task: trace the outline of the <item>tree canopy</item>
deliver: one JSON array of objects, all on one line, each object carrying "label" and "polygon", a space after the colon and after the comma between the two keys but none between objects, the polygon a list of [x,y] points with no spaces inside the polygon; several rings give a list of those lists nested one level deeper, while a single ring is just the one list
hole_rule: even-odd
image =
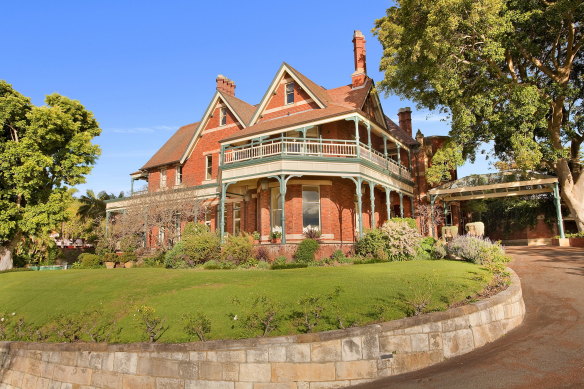
[{"label": "tree canopy", "polygon": [[[554,171],[558,175],[564,200],[575,218],[579,229],[584,230],[584,177],[581,173],[584,136],[584,63],[582,22],[584,18],[584,2],[580,0],[397,0],[398,6],[389,8],[386,16],[376,21],[375,33],[384,47],[380,68],[386,73],[379,89],[398,94],[432,110],[438,109],[450,115],[453,144],[460,145],[463,158],[473,161],[478,147],[488,142],[494,142],[494,156],[524,169],[542,169]],[[449,166],[444,162],[434,168],[433,176],[442,177]]]},{"label": "tree canopy", "polygon": [[100,134],[101,130],[92,113],[79,102],[57,94],[52,94],[46,97],[46,106],[34,106],[31,100],[13,89],[11,85],[4,81],[0,81],[0,268],[11,266],[11,252],[16,244],[23,239],[42,235],[65,219],[65,211],[71,198],[69,187],[85,182],[85,177],[90,171],[100,152],[99,147],[92,143],[92,139]]}]

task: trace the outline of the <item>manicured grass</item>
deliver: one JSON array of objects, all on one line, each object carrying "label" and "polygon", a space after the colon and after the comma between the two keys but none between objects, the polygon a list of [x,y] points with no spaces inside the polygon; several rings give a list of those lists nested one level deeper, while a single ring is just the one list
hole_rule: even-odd
[{"label": "manicured grass", "polygon": [[[135,328],[133,315],[135,306],[144,304],[154,307],[159,315],[165,318],[170,329],[161,337],[160,342],[184,342],[189,340],[183,329],[181,317],[184,313],[203,312],[210,318],[212,325],[211,338],[233,338],[245,336],[228,314],[232,313],[242,317],[244,310],[231,302],[235,296],[244,303],[258,295],[267,295],[283,303],[286,314],[298,307],[297,300],[305,295],[330,294],[337,285],[343,289],[337,300],[340,310],[349,319],[361,324],[406,317],[402,294],[407,298],[427,287],[427,279],[433,280],[431,310],[444,310],[449,304],[462,300],[482,290],[491,277],[487,271],[476,265],[463,262],[418,260],[414,261],[332,267],[317,267],[274,271],[244,270],[217,271],[173,270],[153,268],[78,270],[8,273],[0,275],[0,312],[10,313],[15,312],[38,325],[48,323],[58,314],[75,314],[101,306],[106,314],[118,317],[123,328],[119,340],[123,342],[141,341],[143,334]],[[296,329],[288,319],[273,335],[297,333]],[[334,325],[323,323],[319,330],[333,329]],[[374,313],[381,306],[385,307],[382,318]]]}]

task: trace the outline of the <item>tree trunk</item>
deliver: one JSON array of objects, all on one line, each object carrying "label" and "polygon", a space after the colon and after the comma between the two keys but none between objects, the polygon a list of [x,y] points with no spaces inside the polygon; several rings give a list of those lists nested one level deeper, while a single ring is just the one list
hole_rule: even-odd
[{"label": "tree trunk", "polygon": [[0,271],[12,269],[13,267],[12,250],[6,247],[2,246],[0,246]]},{"label": "tree trunk", "polygon": [[[575,218],[576,224],[579,232],[584,232],[584,175],[580,174],[576,179],[570,168],[567,158],[559,158],[555,164],[555,168],[558,178],[561,191],[561,196],[569,210],[571,215]],[[563,112],[564,98],[558,98],[551,104],[552,114],[549,123],[549,129],[551,141],[554,148],[560,152],[563,148],[560,135],[563,118]]]}]

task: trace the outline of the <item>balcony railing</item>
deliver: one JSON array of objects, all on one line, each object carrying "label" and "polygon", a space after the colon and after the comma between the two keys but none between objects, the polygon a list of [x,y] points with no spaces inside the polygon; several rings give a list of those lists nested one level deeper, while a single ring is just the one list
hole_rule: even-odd
[{"label": "balcony railing", "polygon": [[227,165],[240,162],[264,158],[279,155],[305,156],[310,157],[345,158],[361,158],[369,161],[397,175],[411,180],[411,176],[410,169],[400,164],[390,157],[385,157],[383,153],[369,148],[366,144],[361,143],[358,145],[354,140],[326,140],[287,138],[280,138],[253,144],[240,146],[229,148],[224,151],[224,164]]}]

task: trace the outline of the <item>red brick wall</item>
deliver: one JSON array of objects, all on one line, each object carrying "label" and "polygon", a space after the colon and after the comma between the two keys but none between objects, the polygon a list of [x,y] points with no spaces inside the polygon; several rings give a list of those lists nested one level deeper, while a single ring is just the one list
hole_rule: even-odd
[{"label": "red brick wall", "polygon": [[[316,102],[310,102],[305,104],[285,106],[285,83],[279,83],[275,90],[276,94],[271,97],[266,106],[265,110],[270,110],[275,108],[284,107],[286,108],[267,113],[262,112],[258,122],[272,118],[280,117],[295,113],[312,109],[318,109],[319,107]],[[295,82],[294,95],[294,102],[297,102],[307,100],[312,98]]]}]

